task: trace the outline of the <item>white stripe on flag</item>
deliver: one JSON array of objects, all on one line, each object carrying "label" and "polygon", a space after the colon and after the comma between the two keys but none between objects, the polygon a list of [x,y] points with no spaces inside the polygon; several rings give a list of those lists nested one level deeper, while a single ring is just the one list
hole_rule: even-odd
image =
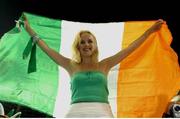
[{"label": "white stripe on flag", "polygon": [[[96,37],[98,45],[99,51],[99,59],[101,60],[107,57],[111,56],[115,54],[119,51],[121,50],[121,46],[124,27],[124,23],[123,22],[115,23],[100,23],[96,24],[90,23],[84,23],[76,22],[62,21],[61,29],[61,42],[60,53],[66,57],[72,58],[71,57],[71,46],[74,40],[76,34],[81,30],[88,30],[92,32]],[[58,94],[55,105],[56,105],[55,108],[53,116],[56,117],[64,117],[70,107],[71,96],[70,87],[70,78],[68,74],[65,70],[60,67],[59,70],[59,83]],[[109,99],[112,110],[115,116],[117,115],[117,105],[116,101],[117,95],[117,85],[118,73],[119,65],[116,65],[110,72],[108,78],[109,78],[108,83],[110,95],[109,94]]]}]

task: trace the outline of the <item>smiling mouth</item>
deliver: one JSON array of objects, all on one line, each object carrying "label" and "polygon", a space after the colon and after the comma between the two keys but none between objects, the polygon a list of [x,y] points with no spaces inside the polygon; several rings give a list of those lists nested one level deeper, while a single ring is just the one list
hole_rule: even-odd
[{"label": "smiling mouth", "polygon": [[84,48],[83,51],[88,52],[86,51],[91,51],[92,48]]}]

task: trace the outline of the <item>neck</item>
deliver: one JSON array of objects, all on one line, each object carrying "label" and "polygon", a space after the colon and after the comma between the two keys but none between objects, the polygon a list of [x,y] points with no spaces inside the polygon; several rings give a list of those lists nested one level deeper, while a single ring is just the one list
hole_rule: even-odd
[{"label": "neck", "polygon": [[94,61],[92,57],[82,57],[82,62],[80,63],[85,64],[93,64],[98,62]]}]

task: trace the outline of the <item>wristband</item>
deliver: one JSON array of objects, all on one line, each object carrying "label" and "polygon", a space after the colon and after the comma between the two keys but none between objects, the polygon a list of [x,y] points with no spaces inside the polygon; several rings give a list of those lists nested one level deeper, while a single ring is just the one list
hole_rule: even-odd
[{"label": "wristband", "polygon": [[37,35],[35,35],[31,37],[33,41],[33,43],[37,43],[40,39],[41,38]]}]

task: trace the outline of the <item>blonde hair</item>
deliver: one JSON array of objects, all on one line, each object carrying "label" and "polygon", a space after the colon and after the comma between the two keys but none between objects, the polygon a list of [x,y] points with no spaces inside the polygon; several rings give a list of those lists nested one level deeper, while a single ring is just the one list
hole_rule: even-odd
[{"label": "blonde hair", "polygon": [[83,33],[87,33],[93,36],[93,37],[95,41],[96,46],[96,50],[94,52],[92,56],[92,58],[96,63],[98,61],[98,57],[99,53],[97,43],[96,38],[90,31],[86,30],[80,30],[82,31],[78,32],[76,36],[72,45],[72,61],[75,61],[77,63],[81,63],[82,59],[81,58],[80,52],[78,48],[78,46],[81,40],[81,36]]}]

